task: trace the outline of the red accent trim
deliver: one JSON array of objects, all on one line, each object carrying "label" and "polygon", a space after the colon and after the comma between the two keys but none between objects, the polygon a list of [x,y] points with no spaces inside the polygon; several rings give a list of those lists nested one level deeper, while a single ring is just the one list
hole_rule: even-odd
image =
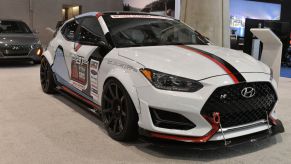
[{"label": "red accent trim", "polygon": [[90,101],[78,94],[68,88],[64,86],[62,86],[61,89],[66,92],[75,97],[83,101],[89,105],[93,107],[95,108],[93,109],[97,109],[100,110],[101,108],[100,106]]},{"label": "red accent trim", "polygon": [[205,54],[201,52],[191,48],[184,45],[177,45],[181,48],[183,48],[196,53],[205,57],[209,59],[215,63],[220,67],[228,74],[235,84],[238,84],[239,82],[239,81],[233,74],[230,70],[221,63],[215,59],[211,57],[210,56]]},{"label": "red accent trim", "polygon": [[75,49],[76,53],[82,46],[81,44],[77,43],[76,44]]},{"label": "red accent trim", "polygon": [[269,119],[270,119],[272,124],[276,126],[277,124],[277,119],[273,118],[270,114]]},{"label": "red accent trim", "polygon": [[99,11],[96,15],[96,17],[97,19],[102,16],[103,16],[103,13],[99,13]]},{"label": "red accent trim", "polygon": [[[163,139],[173,140],[178,141],[189,142],[200,143],[204,143],[208,141],[219,129],[220,128],[219,123],[215,123],[215,118],[211,118],[206,116],[204,116],[207,121],[212,125],[212,129],[211,130],[209,133],[202,137],[195,137],[179,136],[163,134],[153,132],[150,134],[152,138],[153,137]],[[213,117],[217,117],[217,115],[220,121],[220,116],[219,112],[218,115],[216,113],[213,113]]]}]

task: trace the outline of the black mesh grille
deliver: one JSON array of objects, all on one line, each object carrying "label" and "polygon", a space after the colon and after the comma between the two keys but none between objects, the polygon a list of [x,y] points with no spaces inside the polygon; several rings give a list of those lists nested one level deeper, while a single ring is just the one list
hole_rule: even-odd
[{"label": "black mesh grille", "polygon": [[8,46],[4,46],[0,47],[0,50],[4,56],[27,56],[31,49],[30,45],[6,45]]},{"label": "black mesh grille", "polygon": [[[220,112],[221,118],[221,123],[224,128],[245,124],[257,121],[263,119],[267,119],[267,113],[270,113],[274,107],[277,101],[277,97],[273,87],[270,83],[266,82],[257,82],[253,83],[242,83],[240,84],[221,87],[215,90],[214,92],[207,101],[203,108],[201,112],[201,115],[212,116],[213,112]],[[242,97],[242,90],[247,87],[255,88],[256,93],[253,97],[249,98]]]}]

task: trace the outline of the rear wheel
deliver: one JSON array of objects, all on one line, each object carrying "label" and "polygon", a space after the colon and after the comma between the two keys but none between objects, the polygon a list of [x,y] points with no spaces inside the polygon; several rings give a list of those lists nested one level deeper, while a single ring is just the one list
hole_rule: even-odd
[{"label": "rear wheel", "polygon": [[42,89],[45,93],[51,94],[55,93],[55,89],[56,87],[53,76],[53,71],[52,73],[51,67],[46,58],[44,56],[41,61],[40,72],[40,77]]},{"label": "rear wheel", "polygon": [[138,124],[137,126],[138,118],[137,113],[135,109],[134,105],[129,95],[126,90],[118,80],[114,79],[110,79],[105,85],[102,97],[102,117],[107,131],[110,137],[116,140],[121,141],[132,141],[136,139],[138,135]]}]

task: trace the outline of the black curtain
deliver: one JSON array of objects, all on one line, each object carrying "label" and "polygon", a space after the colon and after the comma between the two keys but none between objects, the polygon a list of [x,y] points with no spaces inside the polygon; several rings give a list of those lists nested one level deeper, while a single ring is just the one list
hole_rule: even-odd
[{"label": "black curtain", "polygon": [[[291,11],[290,13],[291,9],[291,0],[285,0],[282,2],[281,17],[281,21],[285,22],[289,22],[291,25]],[[291,29],[290,30],[291,32]]]}]

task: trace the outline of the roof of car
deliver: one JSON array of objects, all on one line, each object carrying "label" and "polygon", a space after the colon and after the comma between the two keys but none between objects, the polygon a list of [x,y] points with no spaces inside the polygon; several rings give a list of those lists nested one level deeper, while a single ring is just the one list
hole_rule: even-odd
[{"label": "roof of car", "polygon": [[86,13],[76,16],[76,18],[79,18],[89,16],[96,16],[96,14],[101,13],[104,15],[146,15],[159,16],[166,17],[168,16],[164,16],[150,13],[142,12],[138,12],[122,11],[111,11],[107,12],[90,12]]},{"label": "roof of car", "polygon": [[[82,14],[79,15],[75,17],[65,21],[64,24],[73,20],[76,18],[80,18],[90,16],[95,16],[99,14],[106,15],[146,15],[157,16],[162,17],[169,18],[171,17],[161,15],[155,14],[144,12],[139,12],[123,11],[111,11],[107,12],[89,12]],[[175,18],[170,18],[173,19]]]},{"label": "roof of car", "polygon": [[107,15],[149,15],[158,16],[162,16],[160,15],[155,14],[144,12],[139,12],[125,11],[114,11],[110,12],[105,12],[102,14]]}]

